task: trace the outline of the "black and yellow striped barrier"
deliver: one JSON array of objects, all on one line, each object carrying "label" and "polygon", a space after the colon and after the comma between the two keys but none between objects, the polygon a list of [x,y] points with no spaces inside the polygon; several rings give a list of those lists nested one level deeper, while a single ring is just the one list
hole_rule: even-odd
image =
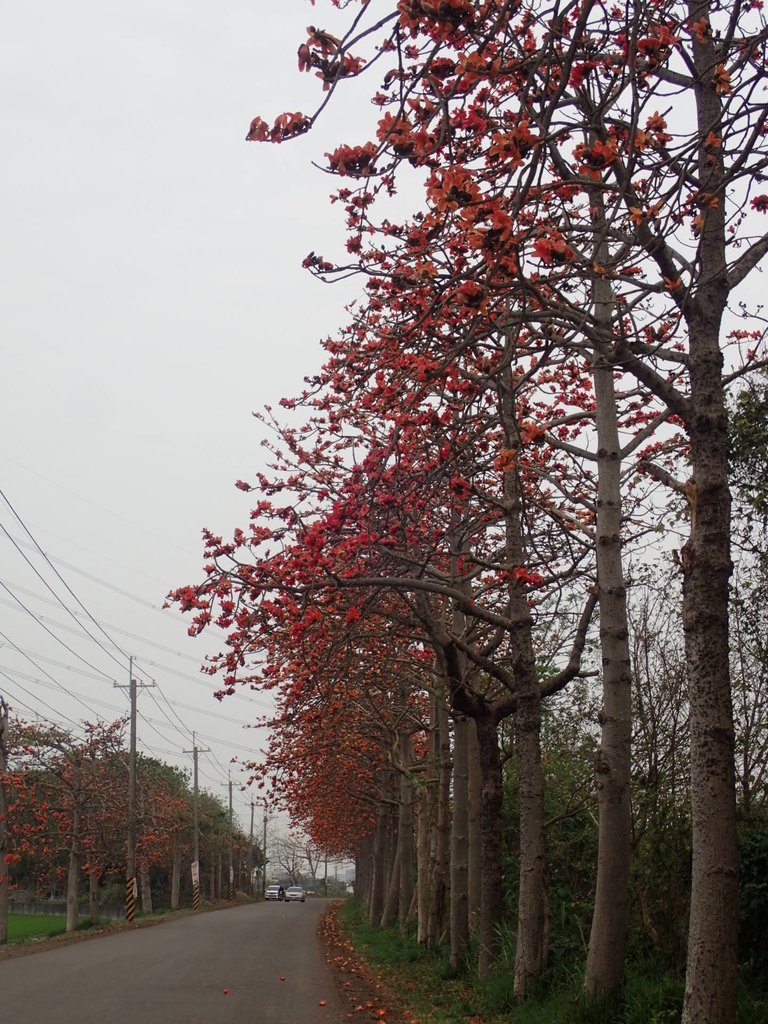
[{"label": "black and yellow striped barrier", "polygon": [[125,897],[126,919],[127,923],[133,923],[135,919],[136,905],[136,882],[135,878],[131,877],[126,879],[126,892]]}]

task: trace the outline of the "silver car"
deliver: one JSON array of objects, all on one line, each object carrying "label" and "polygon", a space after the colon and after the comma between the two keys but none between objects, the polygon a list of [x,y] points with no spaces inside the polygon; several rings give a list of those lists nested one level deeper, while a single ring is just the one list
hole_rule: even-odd
[{"label": "silver car", "polygon": [[291,886],[286,889],[285,894],[285,902],[305,902],[305,890],[300,886]]}]

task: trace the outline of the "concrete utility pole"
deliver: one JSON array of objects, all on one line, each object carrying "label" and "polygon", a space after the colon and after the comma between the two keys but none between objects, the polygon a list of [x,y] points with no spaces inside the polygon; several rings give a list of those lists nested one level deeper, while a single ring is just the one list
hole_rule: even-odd
[{"label": "concrete utility pole", "polygon": [[195,910],[199,910],[200,904],[200,860],[199,837],[199,797],[198,774],[198,758],[200,753],[208,752],[208,748],[199,748],[196,743],[196,733],[193,731],[193,750],[182,752],[193,755],[193,803],[194,859],[192,865],[193,899],[193,906]]},{"label": "concrete utility pole", "polygon": [[254,832],[254,802],[252,799],[250,806],[251,811],[250,828],[249,853],[248,860],[248,889],[249,895],[253,896],[253,854]]},{"label": "concrete utility pole", "polygon": [[263,851],[264,865],[262,883],[262,896],[266,888],[266,883],[267,877],[266,873],[268,860],[267,859],[267,816],[266,805],[265,807],[263,817]]},{"label": "concrete utility pole", "polygon": [[129,660],[130,727],[129,753],[128,804],[128,828],[126,885],[133,889],[134,908],[132,913],[126,915],[129,921],[133,919],[135,912],[136,882],[136,791],[137,747],[137,687],[136,680],[133,675],[133,661],[132,656]]},{"label": "concrete utility pole", "polygon": [[136,853],[137,831],[136,808],[137,760],[137,692],[139,687],[144,688],[154,687],[155,683],[138,683],[133,674],[133,656],[129,656],[129,685],[114,683],[115,688],[128,689],[130,704],[128,798],[128,821],[126,871],[126,920],[130,923],[134,922],[137,893],[136,872]]},{"label": "concrete utility pole", "polygon": [[227,893],[228,900],[232,901],[234,898],[234,848],[233,825],[233,783],[231,777],[231,772],[228,772],[228,783],[223,785],[227,785],[229,793],[229,881]]}]

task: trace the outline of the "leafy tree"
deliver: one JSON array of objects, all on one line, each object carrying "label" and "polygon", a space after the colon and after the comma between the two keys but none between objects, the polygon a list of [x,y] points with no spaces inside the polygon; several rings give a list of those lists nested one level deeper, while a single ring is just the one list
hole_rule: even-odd
[{"label": "leafy tree", "polygon": [[[93,849],[97,830],[98,809],[105,790],[99,772],[100,763],[113,758],[122,748],[122,719],[112,723],[84,723],[84,739],[77,739],[58,727],[15,723],[13,743],[26,775],[31,777],[31,786],[16,767],[16,784],[22,786],[25,794],[37,792],[37,798],[20,809],[31,817],[11,819],[13,830],[26,852],[37,854],[31,842],[32,837],[46,835],[53,848],[53,857],[61,853],[66,859],[66,873],[67,931],[73,931],[77,925],[80,873],[89,850]],[[20,793],[14,802],[20,806]],[[41,851],[45,857],[47,843]]]},{"label": "leafy tree", "polygon": [[[765,54],[767,31],[759,4],[664,0],[625,8],[580,4],[403,0],[384,9],[349,3],[350,30],[337,36],[311,26],[299,52],[300,69],[317,73],[326,93],[315,115],[283,114],[271,125],[255,117],[248,138],[278,142],[308,130],[342,82],[370,70],[382,77],[372,99],[383,114],[361,145],[343,144],[328,154],[327,170],[347,179],[335,196],[347,218],[347,257],[340,266],[312,253],[304,263],[320,278],[359,272],[366,280],[366,297],[347,330],[327,342],[328,365],[297,404],[309,413],[300,429],[279,427],[272,471],[260,477],[251,527],[228,543],[207,534],[208,583],[175,594],[201,628],[214,619],[230,633],[230,649],[211,667],[224,673],[224,692],[243,682],[282,690],[282,724],[312,750],[307,726],[322,713],[304,699],[319,680],[319,702],[340,684],[324,663],[340,648],[348,652],[371,622],[390,621],[430,653],[454,714],[474,720],[484,774],[483,957],[493,953],[499,887],[500,721],[514,714],[521,763],[521,809],[530,812],[520,850],[532,867],[521,879],[520,986],[541,961],[541,896],[541,828],[533,813],[543,800],[538,749],[542,690],[535,675],[536,601],[591,562],[596,520],[604,679],[601,819],[601,870],[584,987],[590,999],[612,994],[622,982],[629,820],[627,758],[631,711],[621,549],[627,517],[623,460],[641,454],[644,473],[670,486],[688,505],[689,536],[679,553],[689,708],[692,865],[685,1022],[732,1022],[735,1014],[737,895],[736,805],[733,781],[734,730],[729,647],[730,508],[725,392],[735,379],[755,367],[763,335],[746,306],[734,313],[736,292],[768,252],[768,235],[757,226],[768,199],[754,192],[766,166]],[[646,779],[664,762],[663,734],[679,709],[667,708],[661,733],[653,721],[646,675],[634,694]],[[375,756],[365,764],[366,793],[381,783],[380,734],[363,733]],[[410,218],[395,198],[399,186],[422,196]],[[637,810],[650,823],[659,809],[651,787]],[[354,665],[360,683],[372,669],[364,657]],[[647,636],[636,655],[659,657]],[[288,772],[288,745],[280,751],[279,771]],[[411,867],[402,845],[397,868]],[[406,815],[408,785],[398,804]]]},{"label": "leafy tree", "polygon": [[13,857],[8,844],[8,825],[7,818],[10,799],[8,772],[8,736],[9,710],[4,698],[0,697],[0,945],[7,943],[8,929],[9,882],[9,870]]}]

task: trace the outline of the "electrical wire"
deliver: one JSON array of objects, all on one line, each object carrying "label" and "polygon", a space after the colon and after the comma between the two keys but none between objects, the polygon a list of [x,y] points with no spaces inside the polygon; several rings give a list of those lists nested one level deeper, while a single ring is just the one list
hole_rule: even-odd
[{"label": "electrical wire", "polygon": [[[57,556],[46,556],[49,563],[54,562],[92,582],[96,583],[126,598],[154,611],[163,611],[162,606],[147,599],[136,595],[96,575]],[[35,550],[34,546],[15,537],[15,542],[18,547],[23,547],[29,550]],[[168,609],[167,611],[181,622],[186,621],[181,613],[173,612]],[[5,531],[9,537],[13,539],[13,535]]]},{"label": "electrical wire", "polygon": [[34,661],[34,659],[19,648],[7,635],[0,631],[0,637],[15,650],[24,657],[40,672],[55,684],[65,693],[84,707],[91,713],[96,714],[95,710],[79,697],[74,694],[43,668]]},{"label": "electrical wire", "polygon": [[[103,628],[131,639],[136,640],[162,651],[171,654],[180,659],[186,660],[199,665],[201,660],[193,655],[191,655],[177,650],[169,646],[134,633],[110,623],[99,622]],[[58,605],[59,602],[20,585],[5,580],[1,581],[7,589],[22,593],[36,600],[49,605]],[[77,618],[78,612],[72,612]],[[1,603],[10,604],[6,600]],[[153,610],[157,610],[153,605]]]},{"label": "electrical wire", "polygon": [[[134,655],[134,664],[139,663],[175,676],[193,684],[210,690],[210,685],[206,680],[195,677],[182,670],[152,660],[140,655]],[[105,628],[113,629],[135,640],[200,665],[200,659],[151,640],[138,634],[134,634],[102,622]],[[58,629],[78,635],[78,631],[69,625],[36,614],[30,611],[12,594],[15,603],[0,598],[0,603],[10,607],[20,606],[42,624],[49,622]],[[7,591],[18,591],[49,604],[58,603],[17,585],[0,580],[0,585]],[[231,696],[242,701],[271,710],[273,706],[270,702],[251,697],[243,692],[238,691]]]},{"label": "electrical wire", "polygon": [[[124,658],[128,657],[115,641],[105,632],[61,575],[36,540],[2,489],[0,487],[0,495],[38,552],[70,595],[86,615]],[[4,526],[0,526],[2,530],[46,588],[60,603],[62,607],[77,623],[78,621],[71,609],[64,603],[54,589],[50,586],[30,560],[23,552],[8,530]],[[102,650],[113,660],[121,664],[85,626],[80,623],[81,627]]]},{"label": "electrical wire", "polygon": [[[44,617],[38,615],[21,600],[14,591],[24,593],[47,604],[60,606],[75,623],[75,629],[66,623],[52,622],[57,628],[81,636],[82,632],[121,668],[125,667],[81,621],[84,615],[121,656],[152,683],[147,689],[158,712],[174,733],[184,737],[197,736],[218,746],[231,748],[231,741],[192,730],[175,708],[179,707],[197,713],[202,709],[170,700],[158,682],[144,667],[149,666],[180,677],[199,686],[210,688],[206,681],[194,678],[179,670],[139,657],[130,658],[111,634],[106,626],[97,619],[75,593],[53,564],[55,562],[155,611],[160,610],[156,605],[60,559],[48,556],[40,546],[4,492],[0,488],[0,495],[33,544],[14,538],[4,526],[0,527],[24,560],[51,595],[52,599],[32,592],[23,587],[0,581],[2,588],[11,598],[14,606],[18,606],[71,654],[97,674],[91,678],[107,680],[115,686],[119,685],[112,677],[85,659],[59,637],[45,624]],[[50,683],[28,676],[40,685],[60,690],[98,717],[98,713],[77,693],[69,689],[37,663],[30,654],[0,633],[10,646],[29,661]],[[78,613],[68,605],[23,552],[22,547],[31,548],[39,554],[82,611]],[[199,663],[194,657],[116,627],[110,629],[178,657]],[[140,721],[164,742],[174,747],[174,740],[158,727],[159,723],[137,708]],[[214,751],[205,751],[210,754],[211,768],[229,781],[229,772]],[[92,702],[120,715],[120,710],[107,702],[96,698],[88,697]],[[41,655],[40,660],[52,663],[66,671],[85,673]],[[202,712],[209,716],[237,724],[243,724],[240,720],[212,712]],[[237,744],[237,749],[243,754],[261,756],[262,752]],[[241,699],[253,704],[270,705],[238,693]],[[52,706],[41,700],[43,706],[60,715]],[[19,700],[19,705],[36,714],[33,709]],[[142,747],[149,750],[153,748],[142,738]],[[6,678],[17,686],[14,680],[3,672]],[[175,751],[168,750],[167,753],[177,756]],[[63,714],[66,720],[73,721]]]},{"label": "electrical wire", "polygon": [[[81,725],[51,706],[45,701],[38,699],[39,704],[63,718],[69,723],[80,730]],[[32,714],[35,718],[39,718],[39,712],[17,697],[13,697],[13,707],[20,706],[24,708]],[[0,676],[2,676],[15,686],[19,685],[13,678],[0,668]],[[52,724],[62,726],[63,723],[49,720]],[[6,688],[6,693],[10,692]]]},{"label": "electrical wire", "polygon": [[5,584],[0,582],[0,584],[11,596],[22,609],[27,614],[33,619],[57,642],[73,655],[90,668],[104,676],[108,680],[113,681],[111,677],[104,673],[84,658],[76,651],[62,640],[37,617],[30,609],[25,606],[23,602],[10,591]]}]

